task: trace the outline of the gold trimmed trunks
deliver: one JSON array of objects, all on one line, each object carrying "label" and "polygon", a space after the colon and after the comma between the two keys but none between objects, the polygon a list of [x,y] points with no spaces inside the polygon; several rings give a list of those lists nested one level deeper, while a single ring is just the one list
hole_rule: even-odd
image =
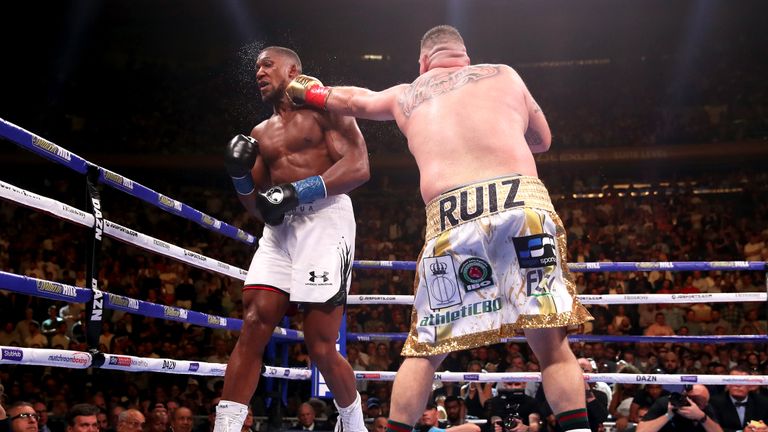
[{"label": "gold trimmed trunks", "polygon": [[402,352],[403,356],[428,356],[498,343],[504,338],[514,336],[518,329],[570,326],[582,323],[592,318],[575,296],[575,286],[566,261],[566,234],[561,221],[554,209],[545,186],[537,178],[517,175],[492,179],[457,188],[442,194],[426,205],[427,220],[426,241],[417,265],[415,283],[415,299],[410,332]]}]

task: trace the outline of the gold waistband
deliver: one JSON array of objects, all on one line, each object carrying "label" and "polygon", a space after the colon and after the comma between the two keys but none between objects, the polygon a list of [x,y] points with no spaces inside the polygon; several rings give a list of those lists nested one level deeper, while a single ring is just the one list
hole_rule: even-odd
[{"label": "gold waistband", "polygon": [[444,193],[429,202],[426,207],[426,217],[427,221],[426,238],[428,240],[447,230],[478,218],[522,207],[535,208],[550,211],[554,211],[547,189],[538,178],[526,176],[512,176],[497,178],[464,186]]}]

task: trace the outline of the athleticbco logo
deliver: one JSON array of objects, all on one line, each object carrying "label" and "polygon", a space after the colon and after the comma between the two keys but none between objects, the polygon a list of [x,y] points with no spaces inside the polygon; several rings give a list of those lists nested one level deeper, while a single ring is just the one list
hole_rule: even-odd
[{"label": "athleticbco logo", "polygon": [[523,268],[536,268],[557,265],[557,259],[555,253],[555,246],[554,238],[548,234],[538,234],[536,235],[512,238],[515,247],[520,267]]},{"label": "athleticbco logo", "polygon": [[328,282],[329,278],[328,276],[329,272],[325,271],[322,272],[322,274],[316,274],[320,272],[313,271],[309,271],[309,282],[317,282],[318,279],[321,279],[321,282]]},{"label": "athleticbco logo", "polygon": [[456,305],[461,304],[461,297],[456,278],[456,274],[452,258],[448,255],[423,258],[424,271],[423,273],[426,280],[427,290],[431,309],[440,309]]},{"label": "athleticbco logo", "polygon": [[473,257],[464,261],[459,267],[459,278],[464,284],[466,290],[471,291],[491,286],[493,285],[492,274],[492,270],[488,262],[478,257]]}]

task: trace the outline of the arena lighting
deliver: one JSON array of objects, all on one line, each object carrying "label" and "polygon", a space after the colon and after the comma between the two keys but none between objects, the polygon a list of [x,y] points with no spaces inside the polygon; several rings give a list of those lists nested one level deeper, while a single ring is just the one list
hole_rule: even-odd
[{"label": "arena lighting", "polygon": [[702,188],[693,190],[693,194],[721,194],[738,193],[743,192],[743,188],[739,187],[733,188]]},{"label": "arena lighting", "polygon": [[517,67],[536,68],[556,68],[561,67],[584,66],[606,65],[611,63],[610,58],[600,58],[596,59],[581,59],[573,60],[551,61],[520,63],[516,64]]},{"label": "arena lighting", "polygon": [[599,193],[575,193],[571,196],[575,199],[599,199],[604,197],[605,195],[601,192]]}]

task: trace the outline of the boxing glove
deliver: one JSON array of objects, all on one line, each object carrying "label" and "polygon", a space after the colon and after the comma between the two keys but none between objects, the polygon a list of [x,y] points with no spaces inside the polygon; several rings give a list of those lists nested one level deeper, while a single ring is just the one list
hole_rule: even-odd
[{"label": "boxing glove", "polygon": [[286,87],[286,93],[295,105],[307,105],[319,108],[324,109],[332,88],[323,86],[319,80],[313,77],[305,75],[299,75]]},{"label": "boxing glove", "polygon": [[251,137],[240,134],[232,138],[228,144],[225,159],[225,165],[228,172],[238,193],[242,195],[247,195],[254,191],[255,187],[251,175],[251,170],[254,165],[259,152],[259,146],[258,141]]},{"label": "boxing glove", "polygon": [[291,183],[286,183],[274,186],[265,192],[257,194],[257,206],[265,222],[271,225],[279,225],[283,221],[285,213],[297,207],[298,205],[310,203],[318,199],[325,198],[327,194],[324,182],[320,176],[313,176]]}]

